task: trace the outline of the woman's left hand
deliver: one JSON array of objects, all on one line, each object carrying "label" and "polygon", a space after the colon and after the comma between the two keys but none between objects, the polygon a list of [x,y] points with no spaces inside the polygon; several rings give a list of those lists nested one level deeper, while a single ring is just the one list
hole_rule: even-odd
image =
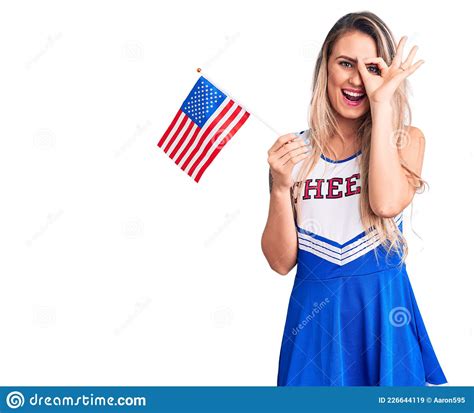
[{"label": "woman's left hand", "polygon": [[[371,103],[378,103],[391,102],[393,95],[403,80],[416,71],[425,61],[419,59],[415,64],[411,64],[418,48],[417,46],[413,46],[406,60],[402,64],[403,49],[408,36],[403,36],[398,45],[396,53],[389,68],[382,57],[369,58],[363,59],[357,56],[357,65],[363,81],[366,94]],[[366,65],[378,66],[380,74],[368,71]]]}]

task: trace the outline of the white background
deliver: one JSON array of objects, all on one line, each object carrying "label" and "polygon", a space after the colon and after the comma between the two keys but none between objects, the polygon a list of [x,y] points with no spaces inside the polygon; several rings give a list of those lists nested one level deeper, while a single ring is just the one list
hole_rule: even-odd
[{"label": "white background", "polygon": [[[407,34],[406,56],[414,43],[420,46],[416,58],[427,62],[411,77],[413,124],[423,131],[427,140],[423,174],[431,190],[414,198],[413,227],[409,225],[410,208],[406,209],[404,231],[411,247],[407,265],[415,295],[436,352],[450,385],[473,385],[472,214],[473,144],[471,96],[472,88],[472,17],[465,3],[451,1],[446,4],[377,1],[299,2],[266,1],[214,2],[166,2],[2,2],[0,9],[1,78],[0,169],[1,194],[0,385],[275,385],[281,340],[295,269],[285,278],[271,271],[259,247],[269,202],[267,151],[279,134],[305,130],[314,63],[324,38],[337,19],[349,12],[369,10],[379,15],[399,38]],[[155,146],[197,79],[196,67],[202,67],[211,79],[254,114],[223,150],[197,184]]]}]

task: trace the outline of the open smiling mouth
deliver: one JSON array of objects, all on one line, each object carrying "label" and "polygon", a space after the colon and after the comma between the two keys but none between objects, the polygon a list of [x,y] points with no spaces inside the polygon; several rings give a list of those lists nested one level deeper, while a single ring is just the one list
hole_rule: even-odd
[{"label": "open smiling mouth", "polygon": [[349,106],[358,106],[364,101],[366,97],[366,93],[356,93],[341,89],[342,96],[345,103]]}]

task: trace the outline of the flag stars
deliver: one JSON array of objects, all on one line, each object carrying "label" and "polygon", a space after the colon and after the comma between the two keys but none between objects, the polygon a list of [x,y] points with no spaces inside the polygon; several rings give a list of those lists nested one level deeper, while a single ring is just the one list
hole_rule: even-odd
[{"label": "flag stars", "polygon": [[189,99],[183,104],[184,110],[196,122],[202,125],[208,118],[210,114],[214,113],[218,106],[218,103],[222,102],[224,95],[216,88],[213,85],[209,84],[205,81],[199,81]]}]

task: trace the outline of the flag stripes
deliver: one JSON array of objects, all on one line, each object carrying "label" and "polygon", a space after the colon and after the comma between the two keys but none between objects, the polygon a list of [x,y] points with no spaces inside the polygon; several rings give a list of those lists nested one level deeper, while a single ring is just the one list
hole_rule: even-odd
[{"label": "flag stripes", "polygon": [[221,105],[222,110],[216,110],[206,123],[201,128],[195,123],[180,109],[176,114],[172,122],[160,140],[158,144],[178,166],[197,182],[199,182],[203,174],[222,149],[238,131],[250,116],[248,112],[227,96]]},{"label": "flag stripes", "polygon": [[191,90],[157,145],[185,172],[198,183],[204,173],[224,147],[249,118],[250,113],[205,78],[201,76]]}]

